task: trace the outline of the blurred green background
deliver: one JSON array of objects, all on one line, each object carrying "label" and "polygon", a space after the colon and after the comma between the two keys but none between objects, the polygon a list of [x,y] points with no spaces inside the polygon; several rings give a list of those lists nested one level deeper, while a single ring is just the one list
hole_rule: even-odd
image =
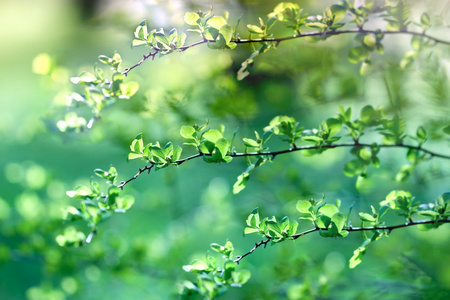
[{"label": "blurred green background", "polygon": [[[404,150],[381,151],[382,168],[369,170],[369,179],[360,191],[355,190],[355,179],[343,176],[342,167],[351,157],[344,148],[327,152],[319,157],[305,157],[298,153],[278,158],[255,172],[246,190],[233,196],[230,189],[236,178],[245,168],[245,162],[236,160],[228,165],[208,165],[199,160],[141,177],[126,187],[126,192],[135,195],[136,202],[132,209],[105,222],[93,242],[86,247],[70,249],[60,248],[54,238],[64,229],[60,211],[68,205],[78,205],[64,193],[79,184],[88,184],[95,168],[107,169],[112,164],[118,169],[120,181],[131,177],[143,163],[135,161],[127,163],[128,146],[137,133],[143,132],[145,140],[180,143],[179,127],[208,120],[213,128],[225,123],[228,137],[238,128],[237,140],[263,128],[275,115],[291,115],[307,128],[313,128],[338,111],[339,105],[352,107],[355,117],[364,105],[382,105],[406,118],[410,134],[414,134],[416,126],[423,125],[433,138],[426,148],[448,155],[449,139],[443,136],[441,128],[449,123],[450,107],[448,72],[450,47],[439,46],[422,54],[411,69],[399,72],[395,66],[409,47],[409,37],[386,38],[386,55],[374,57],[376,71],[365,78],[359,77],[359,67],[346,61],[347,50],[355,43],[349,35],[314,44],[299,40],[282,43],[279,48],[260,57],[248,78],[237,82],[235,73],[251,52],[250,46],[240,46],[234,51],[213,51],[202,46],[148,62],[129,74],[142,88],[132,99],[120,102],[106,112],[92,130],[78,134],[59,133],[54,123],[66,113],[64,96],[73,90],[69,78],[84,70],[92,70],[98,55],[120,53],[126,66],[134,65],[146,49],[131,49],[132,33],[142,19],[147,19],[151,28],[183,28],[183,12],[209,9],[209,1],[102,1],[0,0],[1,75],[0,104],[0,225],[0,299],[165,299],[176,297],[176,283],[191,276],[180,267],[196,258],[203,258],[211,243],[233,242],[236,255],[245,253],[259,240],[254,237],[242,238],[245,219],[254,207],[259,207],[262,215],[295,218],[295,201],[325,195],[329,203],[341,198],[344,208],[355,204],[354,211],[367,210],[379,203],[392,189],[406,189],[423,202],[432,202],[438,195],[449,191],[450,162],[436,159],[419,166],[407,182],[395,182],[395,174],[406,161]],[[324,239],[314,235],[259,250],[241,262],[241,267],[252,271],[252,278],[242,289],[229,290],[224,299],[448,299],[450,288],[449,244],[450,228],[443,226],[437,230],[426,232],[413,228],[396,231],[370,248],[362,264],[353,270],[348,270],[347,261],[363,239],[356,233],[345,239]],[[232,21],[243,15],[240,28],[243,33],[247,23],[257,24],[257,17],[268,14],[276,6],[274,1],[243,0],[239,1],[212,1],[216,14],[229,10]],[[449,1],[419,1],[412,11],[414,17],[427,10],[440,27],[429,34],[448,39]],[[310,14],[319,13],[334,1],[297,1]],[[36,65],[36,56],[49,62],[47,70]]]}]

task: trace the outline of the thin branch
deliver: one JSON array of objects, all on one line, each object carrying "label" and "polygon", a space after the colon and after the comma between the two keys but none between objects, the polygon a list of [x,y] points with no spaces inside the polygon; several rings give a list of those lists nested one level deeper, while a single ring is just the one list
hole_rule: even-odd
[{"label": "thin branch", "polygon": [[[122,73],[126,76],[127,76],[130,71],[135,68],[139,66],[146,60],[150,58],[151,58],[152,61],[159,52],[160,54],[160,49],[154,48],[148,54],[144,54],[142,59],[139,62],[132,66],[125,69]],[[209,41],[207,40],[201,40],[203,41],[198,41],[188,45],[175,49],[176,51],[183,52],[188,49],[195,46],[206,43]],[[209,42],[213,42],[215,41],[211,41]]]},{"label": "thin branch", "polygon": [[[258,156],[265,155],[274,157],[278,155],[298,151],[308,150],[329,149],[343,147],[373,147],[373,144],[366,144],[357,142],[359,143],[349,143],[333,144],[318,146],[302,146],[279,151],[269,152],[259,152],[239,153],[235,153],[229,155],[233,157]],[[417,150],[428,154],[433,157],[437,157],[446,159],[450,159],[450,155],[439,154],[426,149],[424,149],[418,146],[407,145],[403,144],[394,144],[390,145],[376,145],[377,147],[384,148],[403,148]]]},{"label": "thin branch", "polygon": [[[229,153],[228,156],[235,157],[244,157],[267,156],[271,156],[272,159],[279,155],[300,151],[311,150],[328,149],[344,147],[373,147],[373,144],[367,144],[356,142],[351,143],[332,144],[317,146],[298,146],[294,148],[290,148],[285,150],[275,151],[259,152],[237,153]],[[376,145],[377,147],[384,148],[395,148],[393,147],[411,149],[420,151],[429,155],[432,157],[436,157],[450,160],[450,155],[439,154],[423,148],[419,146],[415,146],[402,144],[395,144],[391,145]],[[123,189],[125,185],[134,180],[146,171],[149,173],[153,167],[157,165],[156,163],[151,163],[150,165],[146,166],[138,171],[133,177],[125,181],[122,181],[118,187],[121,189]],[[180,165],[190,160],[205,156],[212,156],[209,154],[199,152],[199,153],[193,155],[173,162],[173,164]]]},{"label": "thin branch", "polygon": [[[391,231],[396,229],[401,228],[419,225],[433,224],[442,223],[442,224],[446,223],[450,223],[450,219],[446,218],[448,219],[438,220],[437,221],[429,220],[412,221],[405,223],[396,225],[388,226],[363,227],[354,227],[350,226],[342,229],[351,232],[363,231],[384,230]],[[234,262],[238,263],[245,257],[251,254],[258,248],[262,246],[266,247],[266,246],[273,238],[269,236],[265,236],[268,238],[257,243],[256,242],[254,247],[246,253],[240,256],[237,256]],[[329,230],[326,228],[322,228],[316,227],[293,235],[289,237],[295,240],[302,236],[321,230],[325,231]]]},{"label": "thin branch", "polygon": [[[295,39],[308,37],[323,36],[332,36],[344,34],[357,34],[361,33],[366,34],[382,34],[386,35],[397,34],[403,34],[416,36],[420,36],[428,39],[436,43],[436,44],[440,43],[441,44],[450,45],[450,41],[439,39],[424,33],[417,32],[405,30],[401,31],[382,31],[359,29],[355,29],[353,30],[337,30],[322,32],[311,32],[290,36],[278,38],[243,39],[239,38],[232,39],[231,42],[238,44],[255,43],[274,42],[278,44],[284,41]],[[130,71],[135,68],[141,65],[145,61],[150,58],[153,60],[157,54],[161,52],[161,50],[157,48],[153,48],[148,54],[144,54],[142,59],[134,65],[125,69],[122,73],[127,76]],[[173,50],[183,52],[190,48],[203,44],[210,42],[211,44],[216,42],[213,40],[209,40],[205,39]]]},{"label": "thin branch", "polygon": [[147,173],[150,173],[151,169],[155,166],[155,164],[151,164],[151,165],[145,167],[141,169],[141,167],[139,170],[134,176],[127,180],[126,181],[122,181],[117,187],[123,190],[124,186],[130,182],[138,178],[143,172],[147,171]]},{"label": "thin branch", "polygon": [[387,35],[394,34],[403,34],[423,37],[438,43],[450,45],[450,41],[447,41],[436,38],[424,33],[417,32],[405,30],[406,31],[381,31],[360,29],[356,29],[352,30],[338,30],[322,32],[312,32],[304,33],[297,35],[279,38],[274,38],[252,39],[241,39],[233,40],[233,42],[238,43],[245,43],[268,42],[277,42],[279,43],[284,41],[289,40],[300,38],[319,36],[332,36],[344,34],[357,34],[361,33],[366,34],[382,34]]}]

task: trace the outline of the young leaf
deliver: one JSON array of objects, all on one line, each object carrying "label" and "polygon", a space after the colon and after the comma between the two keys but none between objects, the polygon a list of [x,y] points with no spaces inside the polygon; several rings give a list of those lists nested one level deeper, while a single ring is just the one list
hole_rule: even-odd
[{"label": "young leaf", "polygon": [[220,151],[221,157],[222,159],[226,157],[229,147],[229,143],[226,139],[222,138],[219,138],[215,143],[215,147]]},{"label": "young leaf", "polygon": [[203,138],[213,143],[217,143],[215,142],[221,138],[222,138],[222,134],[217,130],[209,130],[203,134]]},{"label": "young leaf", "polygon": [[199,22],[200,16],[195,12],[186,12],[184,17],[184,21],[189,25],[198,25],[198,20]]},{"label": "young leaf", "polygon": [[356,159],[354,160],[352,160],[346,163],[344,167],[344,174],[349,177],[352,177],[357,175],[364,171],[366,166],[360,160]]},{"label": "young leaf", "polygon": [[312,206],[310,202],[306,200],[299,200],[296,205],[296,209],[300,212],[309,214]]},{"label": "young leaf", "polygon": [[352,63],[358,63],[367,58],[367,57],[370,53],[371,52],[364,47],[362,46],[356,46],[358,47],[354,47],[349,50],[347,58]]}]

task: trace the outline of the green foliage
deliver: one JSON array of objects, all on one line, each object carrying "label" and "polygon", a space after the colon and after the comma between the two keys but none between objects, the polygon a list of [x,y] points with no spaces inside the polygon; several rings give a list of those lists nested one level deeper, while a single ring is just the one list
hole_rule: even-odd
[{"label": "green foliage", "polygon": [[69,205],[64,212],[64,221],[69,222],[80,220],[84,220],[92,232],[85,240],[85,234],[76,230],[74,227],[67,227],[62,234],[56,237],[57,243],[61,246],[82,246],[84,242],[89,243],[93,237],[97,232],[97,228],[100,223],[110,217],[112,213],[124,213],[134,205],[134,197],[128,195],[120,196],[120,190],[115,183],[118,175],[117,171],[114,167],[110,167],[108,171],[97,169],[94,172],[97,176],[105,180],[107,188],[103,190],[98,182],[91,180],[90,186],[79,185],[73,190],[65,192],[70,197],[80,202],[80,209]]},{"label": "green foliage", "polygon": [[[72,202],[64,210],[65,227],[56,238],[57,244],[66,248],[47,250],[34,222],[52,212],[39,197],[66,189],[62,184],[48,185],[46,192],[38,189],[49,179],[39,169],[21,176],[14,165],[5,174],[33,190],[13,200],[16,210],[0,197],[0,219],[12,223],[0,232],[11,241],[32,233],[31,238],[13,250],[0,246],[0,264],[16,258],[17,253],[46,252],[40,260],[45,262],[50,283],[29,289],[26,296],[31,299],[75,297],[79,282],[67,275],[75,268],[62,269],[77,263],[63,261],[78,251],[90,251],[81,265],[86,278],[96,278],[94,270],[107,266],[129,282],[137,282],[147,265],[166,291],[168,278],[173,282],[173,272],[165,272],[194,249],[195,230],[211,239],[220,232],[232,236],[231,216],[256,206],[272,209],[285,217],[261,217],[258,208],[253,209],[245,221],[244,236],[263,238],[247,253],[233,257],[234,245],[228,241],[223,245],[211,243],[212,254],[182,267],[191,278],[178,284],[181,298],[198,297],[214,299],[248,283],[249,291],[242,290],[242,298],[271,298],[279,294],[290,298],[327,298],[328,289],[340,277],[338,253],[332,252],[324,259],[319,239],[312,241],[319,244],[317,253],[304,246],[296,253],[283,254],[283,248],[268,259],[253,256],[259,263],[250,263],[258,288],[251,289],[250,271],[240,269],[238,264],[257,249],[318,232],[318,237],[347,238],[357,231],[362,234],[363,241],[349,260],[350,269],[360,265],[371,244],[395,230],[411,226],[426,230],[435,229],[450,221],[449,192],[433,191],[427,194],[443,193],[434,203],[420,202],[404,189],[408,186],[429,184],[427,176],[436,181],[432,189],[441,189],[445,167],[434,161],[450,157],[433,143],[450,133],[446,113],[446,78],[443,74],[439,80],[425,75],[439,101],[433,111],[425,109],[426,96],[417,94],[417,104],[424,108],[423,114],[414,111],[414,101],[401,93],[405,72],[424,52],[429,55],[435,44],[450,44],[427,33],[437,22],[433,13],[412,14],[406,1],[365,1],[358,7],[351,1],[345,1],[321,10],[320,15],[310,15],[297,3],[280,2],[267,16],[257,17],[257,21],[241,26],[231,21],[227,12],[220,16],[201,11],[184,13],[184,20],[190,29],[150,29],[145,19],[135,28],[132,47],[143,46],[147,52],[135,65],[124,69],[121,55],[99,56],[100,63],[108,68],[107,72],[96,66],[93,72],[82,72],[71,80],[76,90],[71,92],[61,120],[55,124],[62,132],[82,132],[103,118],[107,129],[103,135],[95,129],[81,137],[107,138],[122,147],[125,139],[129,143],[128,161],[137,160],[128,166],[142,165],[134,176],[119,182],[116,168],[95,169],[94,174],[101,179],[65,192]],[[131,226],[123,220],[109,227],[102,222],[116,213],[126,213],[135,203],[134,196],[123,194],[122,190],[144,173],[177,166],[198,158],[224,169],[242,168],[232,188],[233,194],[242,193],[239,211],[230,205],[225,184],[217,189],[214,179],[206,190],[200,187],[205,173],[192,171],[187,177],[195,177],[194,201],[185,201],[190,195],[167,196],[184,185],[183,179],[178,182],[171,168],[162,176],[171,188],[151,187],[144,191],[140,185],[129,191],[151,201],[140,201],[135,217],[147,209],[155,214],[145,216],[147,223],[129,235],[134,237],[140,229],[148,234],[140,245],[118,236]],[[194,75],[192,91],[170,91],[180,102],[166,101],[170,111],[158,110],[154,102],[167,100],[156,90],[166,90],[163,81],[177,80],[177,72],[184,64],[174,64],[161,70],[138,73],[148,85],[142,90],[137,82],[128,80],[127,76],[149,59],[180,53],[204,44],[210,49],[231,50],[242,44],[249,44],[252,52],[247,60],[235,64],[225,51],[218,52],[212,63],[206,56],[182,80]],[[378,89],[378,76],[373,76],[362,84],[357,78],[381,71],[404,76],[386,80],[388,101],[384,101],[382,94],[366,95],[363,84]],[[298,46],[292,51],[272,52],[266,60],[261,55],[287,41],[300,38],[313,43],[335,38],[333,51],[322,51],[331,44]],[[411,36],[410,49],[400,61],[392,49],[383,47],[387,36]],[[225,117],[219,121],[229,128],[242,127],[232,135],[225,134],[225,126],[191,125],[200,114],[202,118],[215,109]],[[33,73],[51,77],[57,67],[56,60],[47,55],[38,55],[33,62]],[[347,200],[327,204],[324,199],[291,201],[314,193],[319,187]],[[241,83],[224,73],[234,69],[240,63],[237,80],[244,80],[256,64],[258,75],[251,78],[251,84]],[[103,117],[105,110],[120,100],[131,98],[139,92],[141,96],[119,104],[119,109],[111,110],[110,119]],[[308,272],[320,265],[325,270],[310,282],[321,281],[316,287],[308,281]],[[227,105],[238,111],[242,102],[243,111],[228,118],[225,102],[235,98],[239,100]],[[144,120],[151,109],[155,112],[145,125],[129,120],[127,113]],[[357,191],[348,187],[334,167],[333,162],[356,186]],[[335,105],[338,101],[351,107],[340,107],[336,116],[329,115],[327,105]],[[51,278],[57,265],[65,276],[59,283]],[[380,251],[378,255],[386,266],[396,259]],[[65,249],[89,244],[97,233],[103,237],[84,249]],[[249,96],[242,89],[248,90],[255,104],[255,111],[247,111]],[[344,46],[339,35],[353,35],[352,44]],[[364,202],[379,199],[378,193],[388,194],[377,206]],[[214,68],[215,63],[225,57],[228,61],[221,70]],[[361,64],[359,74],[354,75],[348,63]],[[346,203],[359,200],[356,214]],[[419,188],[412,188],[418,199],[426,198]],[[104,160],[113,147],[97,153]],[[144,135],[158,137],[159,141],[144,141]],[[47,233],[52,230],[46,220],[42,226]],[[121,131],[120,122],[134,126]],[[179,127],[180,141],[171,133]],[[356,107],[361,108],[359,116],[351,116]],[[325,181],[326,173],[333,173],[333,180]],[[21,224],[16,215],[30,220]],[[72,162],[66,159],[64,169],[70,168]],[[438,110],[444,119],[433,119]],[[130,132],[144,131],[131,139]],[[267,171],[257,169],[263,165],[270,165]],[[151,177],[154,184],[159,185],[158,178]],[[187,44],[192,32],[194,43]],[[366,290],[356,296],[364,299]],[[433,158],[433,164],[421,164]],[[394,169],[395,176],[385,176]],[[385,55],[378,66],[379,55]],[[226,96],[216,94],[223,89]],[[404,242],[392,242],[402,247]],[[268,124],[259,121],[271,119]],[[290,100],[283,99],[285,92]]]},{"label": "green foliage", "polygon": [[[449,221],[448,217],[450,213],[448,208],[450,193],[445,193],[437,198],[436,203],[420,204],[414,199],[409,192],[401,191],[393,191],[387,195],[385,200],[381,201],[379,211],[371,205],[371,213],[360,212],[359,217],[363,226],[359,227],[348,226],[350,214],[345,215],[340,209],[340,203],[338,199],[335,204],[325,204],[323,197],[320,201],[311,200],[299,200],[295,206],[300,215],[299,219],[312,222],[313,228],[297,233],[298,222],[292,221],[286,216],[278,223],[275,216],[260,219],[258,208],[255,208],[247,218],[244,235],[256,233],[268,239],[256,245],[256,247],[267,244],[270,240],[273,244],[281,242],[287,239],[294,240],[304,235],[318,231],[322,237],[347,237],[350,232],[363,231],[364,242],[354,252],[349,261],[349,267],[354,268],[361,263],[369,245],[383,237],[387,236],[393,229],[417,225],[424,230],[435,228]],[[398,215],[406,218],[406,223],[387,227],[382,219],[389,210],[397,211]],[[428,218],[420,221],[413,221],[413,215],[418,215]],[[372,236],[365,235],[365,231],[372,231]]]},{"label": "green foliage", "polygon": [[[125,212],[134,200],[127,197],[118,197],[120,189],[146,171],[150,173],[151,169],[159,170],[172,165],[177,166],[189,160],[201,157],[208,163],[230,163],[234,157],[245,157],[248,166],[238,177],[233,186],[233,193],[238,194],[246,188],[255,169],[273,160],[278,155],[299,151],[308,156],[320,154],[329,149],[352,146],[350,153],[356,158],[344,163],[343,172],[348,177],[358,177],[355,183],[357,190],[368,176],[367,171],[368,166],[380,167],[379,153],[382,148],[394,146],[407,148],[406,157],[411,163],[402,167],[396,176],[396,181],[406,181],[416,166],[435,154],[421,148],[426,139],[426,130],[420,125],[412,139],[419,143],[415,146],[402,144],[405,137],[404,121],[396,115],[392,119],[388,119],[382,107],[375,109],[371,106],[364,106],[361,111],[360,118],[351,122],[351,110],[340,107],[338,117],[329,118],[321,123],[318,129],[303,129],[293,117],[277,116],[264,128],[262,136],[255,130],[255,138],[242,138],[245,152],[239,153],[231,148],[234,138],[230,140],[224,137],[224,125],[218,130],[209,128],[207,123],[203,125],[183,125],[180,130],[180,135],[187,141],[182,145],[196,148],[197,154],[182,159],[183,148],[168,141],[163,147],[159,142],[145,144],[141,133],[137,135],[131,143],[128,160],[139,159],[144,160],[147,166],[141,169],[133,178],[118,185],[114,185],[118,173],[113,167],[108,172],[97,168],[94,173],[105,180],[110,186],[107,193],[101,193],[99,184],[91,181],[91,187],[79,186],[72,191],[67,192],[68,196],[82,201],[80,210],[70,205],[66,213],[71,216],[70,220],[83,219],[87,224],[95,232],[100,221],[110,216],[110,212]],[[344,237],[349,233],[342,228],[347,221],[336,205],[326,205],[313,212],[311,208],[319,203],[313,202],[309,204],[302,202],[296,208],[302,213],[301,218],[311,220],[316,227],[321,229],[321,235],[328,237]],[[258,232],[275,242],[279,242],[293,235],[299,224],[283,219],[279,225],[275,217],[259,222],[257,211],[251,216],[252,222],[247,221],[246,233]],[[410,197],[402,196],[394,191],[386,199],[384,205],[403,210],[402,214],[409,219],[417,210],[418,204]],[[271,152],[268,142],[272,136],[280,136],[281,140],[289,145],[288,149]],[[381,142],[369,144],[360,143],[360,139],[370,129],[381,134]],[[341,137],[337,136],[345,128],[353,142],[337,144]],[[306,145],[297,145],[298,139]]]},{"label": "green foliage", "polygon": [[[361,63],[360,75],[367,75],[373,69],[371,55],[374,51],[379,54],[384,54],[384,47],[382,42],[386,34],[402,33],[411,35],[411,45],[413,50],[407,52],[399,65],[403,68],[408,67],[421,52],[432,45],[432,41],[437,42],[444,42],[425,35],[426,31],[431,27],[431,20],[427,13],[422,14],[419,22],[413,24],[422,29],[422,33],[407,30],[407,26],[413,22],[409,18],[409,6],[402,1],[395,4],[387,3],[383,5],[377,5],[373,0],[358,8],[347,1],[327,7],[321,16],[308,16],[298,4],[287,2],[282,2],[275,6],[274,10],[268,14],[267,19],[259,18],[259,25],[247,24],[247,28],[250,34],[250,39],[246,40],[241,39],[236,31],[238,24],[233,27],[228,21],[229,13],[227,12],[222,16],[215,16],[212,12],[212,7],[206,14],[201,11],[184,13],[184,22],[190,27],[187,31],[197,33],[202,37],[199,41],[186,46],[187,33],[180,33],[175,27],[166,34],[163,28],[149,30],[146,20],[141,21],[134,32],[133,47],[144,46],[150,48],[150,52],[140,61],[135,65],[122,71],[120,67],[122,60],[118,52],[111,58],[103,55],[99,56],[100,62],[109,66],[113,72],[110,80],[106,79],[103,70],[95,67],[95,75],[84,71],[77,77],[72,77],[72,82],[81,86],[86,86],[84,96],[76,92],[70,96],[70,106],[85,105],[91,109],[93,116],[88,123],[84,118],[72,113],[66,114],[65,119],[58,122],[58,128],[62,131],[80,131],[84,128],[91,128],[93,123],[100,118],[101,112],[118,99],[128,99],[138,91],[139,87],[136,82],[125,83],[124,77],[133,69],[141,64],[147,59],[170,54],[174,52],[182,52],[192,47],[206,43],[210,49],[234,49],[240,43],[251,43],[253,51],[249,58],[242,62],[241,67],[238,71],[237,77],[240,81],[250,74],[249,70],[259,55],[276,48],[279,43],[294,38],[306,38],[312,42],[324,40],[332,36],[347,33],[355,33],[355,39],[360,45],[350,48],[347,57],[351,63]],[[386,29],[364,30],[363,27],[370,17],[381,18],[386,22]],[[294,36],[276,38],[271,32],[277,22],[294,31]],[[348,24],[341,22],[348,12],[352,18],[349,23],[355,23],[359,30],[338,30]],[[315,31],[301,33],[306,28]]]},{"label": "green foliage", "polygon": [[222,254],[223,266],[219,265],[215,257],[211,255],[207,254],[205,261],[201,260],[194,260],[191,264],[183,266],[183,269],[187,272],[197,275],[197,276],[195,281],[185,281],[179,284],[180,291],[179,293],[182,299],[187,299],[191,296],[195,295],[199,295],[207,299],[213,299],[224,294],[229,288],[239,288],[249,280],[252,274],[247,270],[236,270],[237,263],[232,260],[232,254],[234,250],[232,242],[227,241],[224,246],[214,243],[210,245],[211,249],[218,253]]},{"label": "green foliage", "polygon": [[87,72],[80,73],[79,76],[71,78],[71,82],[79,86],[84,91],[81,93],[72,93],[69,97],[69,106],[74,108],[81,107],[87,107],[91,112],[93,116],[88,123],[85,118],[80,116],[75,112],[69,112],[65,115],[65,119],[58,121],[57,126],[61,131],[79,132],[84,130],[92,128],[94,122],[99,119],[103,110],[111,105],[119,99],[129,99],[138,91],[139,87],[138,83],[133,81],[125,82],[125,75],[121,72],[120,68],[122,61],[121,57],[117,52],[111,58],[101,54],[98,58],[100,62],[110,67],[111,71],[110,80],[106,77],[103,70],[99,67],[95,67],[94,74]]}]

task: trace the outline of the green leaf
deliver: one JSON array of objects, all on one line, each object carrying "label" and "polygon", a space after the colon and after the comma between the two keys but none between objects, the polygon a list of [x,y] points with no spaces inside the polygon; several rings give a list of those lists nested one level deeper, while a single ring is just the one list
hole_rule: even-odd
[{"label": "green leaf", "polygon": [[305,200],[299,200],[296,205],[296,208],[299,212],[308,214],[309,212],[310,214],[310,210],[312,207],[312,205],[309,201]]},{"label": "green leaf", "polygon": [[173,146],[172,142],[168,142],[164,147],[164,158],[169,157],[172,155],[173,150]]},{"label": "green leaf", "polygon": [[116,200],[120,193],[120,189],[115,186],[111,186],[108,190],[108,195],[107,200],[108,205],[111,206],[115,204],[116,204]]},{"label": "green leaf", "polygon": [[222,133],[221,133],[217,130],[210,130],[206,132],[205,132],[202,137],[207,140],[213,143],[214,143],[221,138],[222,138]]},{"label": "green leaf", "polygon": [[139,25],[136,29],[134,33],[135,38],[143,40],[146,40],[148,37],[148,31],[147,27],[146,20],[142,20]]},{"label": "green leaf", "polygon": [[64,231],[63,234],[57,236],[56,239],[57,244],[62,247],[79,247],[83,245],[86,238],[85,234],[83,232],[77,231],[74,227],[70,226],[71,227],[67,227]]},{"label": "green leaf", "polygon": [[360,219],[363,221],[368,222],[376,222],[376,219],[371,215],[367,213],[360,212],[359,215],[360,215]]},{"label": "green leaf", "polygon": [[[408,164],[404,164],[406,165],[403,165],[399,172],[396,175],[395,179],[399,182],[403,182],[407,181],[411,174],[414,168],[414,165]],[[411,158],[411,155],[408,156]]]},{"label": "green leaf", "polygon": [[220,151],[221,157],[221,158],[225,158],[229,149],[229,142],[224,138],[219,138],[215,143],[215,147]]},{"label": "green leaf", "polygon": [[250,174],[246,172],[245,172],[238,176],[238,177],[236,182],[234,183],[233,188],[233,194],[237,194],[243,190],[246,186],[250,177]]},{"label": "green leaf", "polygon": [[331,220],[335,225],[339,233],[341,233],[343,228],[345,224],[345,217],[342,213],[338,212],[332,216]]},{"label": "green leaf", "polygon": [[244,145],[248,147],[259,148],[259,146],[260,146],[258,142],[252,139],[247,138],[243,138]]},{"label": "green leaf", "polygon": [[204,261],[200,260],[194,260],[190,265],[186,265],[182,266],[183,270],[184,270],[187,272],[198,273],[202,273],[200,272],[208,269],[208,266]]},{"label": "green leaf", "polygon": [[180,146],[176,146],[173,151],[172,156],[171,158],[172,162],[176,162],[177,161],[181,158],[182,148]]},{"label": "green leaf", "polygon": [[182,126],[180,130],[180,135],[185,138],[188,139],[192,138],[196,131],[193,126]]},{"label": "green leaf", "polygon": [[366,248],[364,247],[359,247],[353,252],[353,256],[350,258],[349,263],[349,268],[352,269],[354,268],[361,263],[366,251]]},{"label": "green leaf", "polygon": [[361,148],[358,154],[359,154],[359,156],[362,160],[366,161],[370,161],[372,158],[372,154],[370,150],[366,148]]},{"label": "green leaf", "polygon": [[447,126],[443,128],[443,132],[448,135],[450,135],[450,125]]},{"label": "green leaf", "polygon": [[284,216],[280,222],[280,227],[283,231],[287,229],[289,226],[290,222],[288,217],[286,215],[285,218]]},{"label": "green leaf", "polygon": [[126,196],[118,197],[116,200],[117,207],[126,211],[132,207],[135,201],[135,199],[133,196],[129,195],[124,195]]},{"label": "green leaf", "polygon": [[353,177],[361,173],[365,170],[366,167],[364,163],[357,159],[353,160],[352,160],[346,163],[344,167],[344,174],[349,177]]},{"label": "green leaf", "polygon": [[342,20],[346,15],[347,11],[345,7],[346,6],[335,4],[331,6],[330,9],[332,13],[333,19],[333,23],[336,23]]},{"label": "green leaf", "polygon": [[401,208],[406,202],[406,204],[411,202],[412,197],[411,193],[405,191],[399,190],[394,190],[389,193],[384,200],[380,202],[380,206],[388,205],[390,208],[395,209],[401,209]]},{"label": "green leaf", "polygon": [[428,29],[430,26],[431,21],[429,16],[425,11],[421,16],[420,22],[421,26],[424,30]]},{"label": "green leaf", "polygon": [[306,27],[311,28],[320,29],[324,29],[328,27],[326,24],[319,22],[307,22],[305,25]]},{"label": "green leaf", "polygon": [[374,49],[376,44],[376,40],[374,36],[370,34],[366,34],[368,35],[365,35],[362,41],[364,46],[368,49],[366,50],[373,51]]},{"label": "green leaf", "polygon": [[241,270],[238,272],[236,271],[232,273],[233,282],[238,283],[241,285],[245,284],[250,278],[251,276],[251,272],[248,270],[247,270],[243,269],[245,270]]},{"label": "green leaf", "polygon": [[247,221],[246,220],[248,226],[253,227],[255,228],[259,226],[260,222],[259,211],[258,213],[258,208],[254,208],[256,209],[253,209],[250,215],[248,216]]},{"label": "green leaf", "polygon": [[419,158],[419,151],[415,149],[408,149],[407,153],[407,157],[408,161],[410,161],[412,163],[416,163]]},{"label": "green leaf", "polygon": [[137,158],[142,158],[143,156],[142,154],[134,153],[129,153],[127,158],[129,159],[127,160],[139,159]]},{"label": "green leaf", "polygon": [[154,145],[150,147],[150,148],[152,155],[153,155],[165,161],[165,157],[166,158],[164,151],[159,147]]},{"label": "green leaf", "polygon": [[244,231],[244,235],[255,233],[259,232],[261,230],[257,228],[245,227]]},{"label": "green leaf", "polygon": [[228,45],[230,42],[233,36],[233,29],[230,25],[226,24],[220,28],[219,32],[224,38],[226,44]]},{"label": "green leaf", "polygon": [[162,44],[165,48],[169,48],[170,41],[166,35],[165,34],[163,29],[159,29],[161,30],[155,32],[154,35],[156,40]]},{"label": "green leaf", "polygon": [[266,223],[269,230],[270,230],[276,234],[276,235],[281,236],[281,232],[282,230],[278,223],[273,219],[268,219]]},{"label": "green leaf", "polygon": [[228,280],[232,277],[232,273],[235,271],[236,267],[236,263],[231,260],[227,260],[224,264],[224,269],[223,278],[224,280]]},{"label": "green leaf", "polygon": [[421,144],[425,142],[427,137],[426,134],[426,132],[423,126],[419,126],[417,129],[416,134],[418,140]]},{"label": "green leaf", "polygon": [[215,16],[211,18],[207,21],[207,23],[208,25],[218,30],[219,30],[225,25],[227,25],[227,21],[223,17],[219,16]]},{"label": "green leaf", "polygon": [[171,29],[169,33],[168,38],[170,42],[175,42],[177,38],[178,34],[177,30],[175,29],[177,28],[172,28],[174,29]]},{"label": "green leaf", "polygon": [[90,196],[92,193],[91,189],[85,186],[81,185],[78,185],[74,190],[66,192],[66,195],[72,198],[82,198]]},{"label": "green leaf", "polygon": [[342,123],[341,120],[334,118],[330,118],[326,120],[326,122],[328,129],[330,132],[329,137],[331,137],[335,135],[340,132],[342,127]]},{"label": "green leaf", "polygon": [[301,140],[308,142],[312,142],[316,144],[321,144],[319,143],[323,142],[323,138],[316,136],[305,136],[301,138],[303,139]]},{"label": "green leaf", "polygon": [[108,178],[108,174],[110,174],[106,171],[101,169],[95,169],[94,172],[96,175],[102,178],[106,179]]},{"label": "green leaf", "polygon": [[120,85],[120,91],[123,96],[126,96],[126,98],[129,98],[136,94],[136,93],[139,89],[139,84],[136,82],[128,82],[128,83]]},{"label": "green leaf", "polygon": [[184,17],[184,21],[189,25],[198,25],[198,24],[200,17],[196,12],[186,12]]},{"label": "green leaf", "polygon": [[248,24],[247,27],[249,31],[249,32],[257,34],[264,34],[264,32],[259,26],[255,25]]},{"label": "green leaf", "polygon": [[130,146],[130,150],[133,152],[137,153],[141,153],[142,152],[144,147],[143,142],[142,133],[139,133],[134,139]]},{"label": "green leaf", "polygon": [[294,221],[292,221],[291,223],[290,221],[289,227],[287,231],[287,235],[290,236],[294,235],[297,232],[298,224],[299,226],[298,222]]},{"label": "green leaf", "polygon": [[322,206],[319,210],[319,212],[326,216],[330,217],[331,219],[337,212],[338,214],[339,210],[336,205],[330,204],[329,204]]},{"label": "green leaf", "polygon": [[364,47],[362,46],[356,46],[358,47],[354,47],[349,50],[347,58],[352,63],[358,63],[366,59],[370,53],[371,52]]}]

